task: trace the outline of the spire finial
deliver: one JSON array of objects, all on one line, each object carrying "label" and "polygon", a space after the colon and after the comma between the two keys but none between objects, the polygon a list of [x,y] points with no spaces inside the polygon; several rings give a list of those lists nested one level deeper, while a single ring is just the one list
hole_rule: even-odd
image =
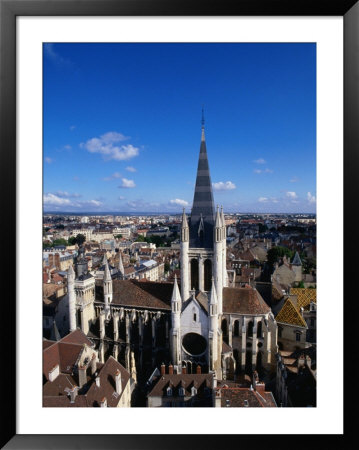
[{"label": "spire finial", "polygon": [[202,118],[201,122],[202,126],[201,141],[204,142],[205,140],[204,123],[205,125],[204,114],[204,108],[202,104]]}]

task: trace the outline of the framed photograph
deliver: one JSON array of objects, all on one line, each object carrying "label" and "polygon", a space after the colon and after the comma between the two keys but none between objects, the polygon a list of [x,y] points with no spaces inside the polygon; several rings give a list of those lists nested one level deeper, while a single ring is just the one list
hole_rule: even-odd
[{"label": "framed photograph", "polygon": [[[7,372],[4,448],[121,448],[213,447],[223,441],[232,446],[239,439],[264,442],[282,433],[301,442],[308,435],[329,435],[337,440],[344,437],[343,361],[350,344],[347,339],[344,352],[344,316],[343,287],[351,280],[343,268],[344,206],[346,231],[355,237],[352,194],[358,164],[359,66],[356,48],[359,25],[359,7],[356,1],[290,4],[279,1],[269,7],[266,2],[208,5],[201,2],[125,1],[1,1],[1,180],[6,197],[5,232],[17,239],[6,239],[3,265],[6,282],[5,323]],[[284,371],[304,375],[304,366],[316,382],[297,394],[287,391]],[[56,345],[71,346],[77,369],[68,371],[53,355]],[[287,226],[300,238],[288,243],[288,251],[279,254]],[[335,358],[337,395],[327,395],[332,388],[333,353]],[[354,314],[346,304],[345,319],[351,328]],[[198,406],[194,408],[148,408],[152,406]],[[353,241],[344,244],[346,256],[352,252]],[[53,381],[58,378],[61,394],[56,394]],[[281,301],[271,300],[276,288]],[[46,362],[42,347],[52,355]],[[316,295],[318,291],[319,309],[316,317]],[[351,426],[351,419],[346,418],[346,432]],[[110,408],[106,406],[138,406],[129,408]]]}]

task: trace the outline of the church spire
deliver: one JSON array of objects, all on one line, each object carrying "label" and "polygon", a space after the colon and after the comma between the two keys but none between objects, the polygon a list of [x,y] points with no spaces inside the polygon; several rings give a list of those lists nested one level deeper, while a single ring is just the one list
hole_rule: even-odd
[{"label": "church spire", "polygon": [[[204,131],[204,120],[203,109],[202,112],[202,132],[198,165],[195,190],[191,215],[190,230],[190,247],[199,248],[213,248],[214,207],[212,187],[208,161]],[[200,223],[203,229],[199,230]]]}]

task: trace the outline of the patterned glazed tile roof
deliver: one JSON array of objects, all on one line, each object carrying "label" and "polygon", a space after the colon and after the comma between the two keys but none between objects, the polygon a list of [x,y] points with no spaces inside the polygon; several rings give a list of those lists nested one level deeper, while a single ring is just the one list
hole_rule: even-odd
[{"label": "patterned glazed tile roof", "polygon": [[304,320],[300,313],[289,298],[285,301],[285,302],[282,308],[276,317],[276,321],[281,323],[300,326],[301,327],[307,328],[306,322]]},{"label": "patterned glazed tile roof", "polygon": [[290,293],[292,295],[296,295],[297,297],[297,303],[299,310],[302,306],[305,309],[309,309],[310,303],[312,302],[316,303],[316,289],[310,288],[312,289],[306,288],[291,288]]}]

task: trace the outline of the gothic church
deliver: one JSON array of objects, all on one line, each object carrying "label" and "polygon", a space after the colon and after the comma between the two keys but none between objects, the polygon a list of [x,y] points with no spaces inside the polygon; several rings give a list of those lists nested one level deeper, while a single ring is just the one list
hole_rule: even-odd
[{"label": "gothic church", "polygon": [[200,368],[201,373],[215,373],[218,379],[234,378],[236,374],[245,373],[251,375],[253,370],[262,371],[273,371],[275,366],[275,355],[277,351],[277,327],[272,312],[257,290],[251,287],[239,288],[229,286],[226,267],[226,228],[223,209],[215,208],[206,145],[204,124],[202,120],[202,131],[194,198],[191,214],[188,220],[184,210],[182,217],[180,258],[181,272],[180,287],[176,279],[174,283],[125,280],[121,278],[122,262],[120,258],[119,277],[112,279],[107,260],[104,260],[104,274],[102,285],[97,285],[94,278],[88,270],[84,253],[80,250],[75,266],[76,272],[70,267],[68,273],[68,289],[70,324],[70,332],[78,327],[94,341],[99,354],[100,362],[104,362],[110,355],[123,364],[132,375],[144,380],[163,362],[172,364],[176,373],[195,373]]}]

